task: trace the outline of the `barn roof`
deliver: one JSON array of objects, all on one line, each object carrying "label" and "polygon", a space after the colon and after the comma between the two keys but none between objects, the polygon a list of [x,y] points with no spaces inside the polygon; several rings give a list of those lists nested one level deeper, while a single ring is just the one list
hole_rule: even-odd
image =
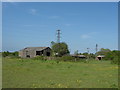
[{"label": "barn roof", "polygon": [[80,57],[87,57],[84,55],[77,55]]},{"label": "barn roof", "polygon": [[99,55],[96,57],[106,57],[103,55]]},{"label": "barn roof", "polygon": [[84,55],[73,55],[75,54],[71,55],[71,56],[82,57],[87,57]]},{"label": "barn roof", "polygon": [[48,47],[27,47],[21,50],[37,50],[41,51],[47,48],[50,48]]}]

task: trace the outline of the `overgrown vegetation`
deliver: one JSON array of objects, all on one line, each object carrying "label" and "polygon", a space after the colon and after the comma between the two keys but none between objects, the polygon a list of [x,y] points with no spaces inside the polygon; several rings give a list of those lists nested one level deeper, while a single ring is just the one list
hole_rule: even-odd
[{"label": "overgrown vegetation", "polygon": [[38,56],[31,59],[35,60],[46,60],[44,56]]},{"label": "overgrown vegetation", "polygon": [[[63,43],[52,43],[52,53],[55,54],[49,57],[43,56],[39,56],[32,58],[35,60],[52,60],[67,61],[78,61],[82,62],[82,61],[86,62],[88,60],[95,59],[95,56],[100,55],[104,55],[104,57],[105,55],[104,60],[110,60],[112,64],[119,64],[120,66],[120,51],[116,50],[110,51],[112,50],[108,49],[100,48],[102,49],[95,54],[91,53],[87,54],[89,53],[78,53],[78,50],[76,51],[75,52],[76,55],[85,55],[87,59],[82,59],[73,57],[69,55],[69,52],[68,47],[66,43],[62,42]],[[2,56],[4,57],[15,58],[19,58],[17,50],[16,52],[11,52],[5,51],[7,52],[2,52]],[[60,57],[55,57],[58,56]]]},{"label": "overgrown vegetation", "polygon": [[75,58],[71,56],[63,56],[59,58],[59,61],[75,61]]},{"label": "overgrown vegetation", "polygon": [[52,51],[54,56],[60,56],[60,57],[64,55],[68,55],[70,53],[68,49],[68,45],[64,42],[58,43],[53,43],[52,41]]},{"label": "overgrown vegetation", "polygon": [[97,55],[104,55],[104,57],[105,55],[104,60],[111,60],[111,63],[114,64],[120,64],[120,51],[116,50],[110,51],[112,50],[101,48],[101,49],[98,53],[97,51]]},{"label": "overgrown vegetation", "polygon": [[17,59],[18,55],[18,52],[17,51],[15,52],[4,51],[3,53],[2,51],[2,57],[16,57]]},{"label": "overgrown vegetation", "polygon": [[[118,77],[117,79],[118,71],[118,66],[114,64],[118,64],[119,63],[120,51],[112,50],[114,51],[108,50],[107,51],[107,52],[102,49],[103,50],[98,52],[98,53],[105,56],[104,60],[99,61],[95,60],[95,54],[81,53],[77,53],[77,55],[84,55],[89,58],[86,59],[76,58],[69,55],[66,55],[67,53],[58,57],[54,56],[47,57],[45,56],[39,56],[32,58],[28,58],[22,59],[24,58],[18,58],[18,52],[4,52],[2,53],[3,57],[3,88],[117,88],[118,86]],[[10,58],[5,58],[8,57]]]},{"label": "overgrown vegetation", "polygon": [[[118,66],[114,64],[110,64],[110,61],[100,61],[90,60],[89,63],[73,62],[67,62],[61,61],[57,62],[56,60],[45,60],[47,61],[41,60],[34,60],[29,58],[29,61],[28,59],[14,58],[3,58],[3,70],[2,74],[3,76],[2,83],[2,87],[5,88],[117,88],[118,86]],[[66,59],[68,59],[68,57],[63,57]],[[70,56],[69,58],[71,58]]]}]

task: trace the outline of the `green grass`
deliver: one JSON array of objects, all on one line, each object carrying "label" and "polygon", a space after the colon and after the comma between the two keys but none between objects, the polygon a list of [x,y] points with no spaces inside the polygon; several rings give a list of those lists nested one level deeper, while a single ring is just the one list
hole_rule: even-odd
[{"label": "green grass", "polygon": [[110,64],[110,61],[90,61],[89,63],[79,62],[62,62],[56,63],[56,61],[43,61],[39,60],[21,59],[8,59],[4,58],[3,61],[3,69],[2,67],[3,73],[3,83],[2,81],[3,88],[117,88],[118,86],[118,69],[117,65]]}]

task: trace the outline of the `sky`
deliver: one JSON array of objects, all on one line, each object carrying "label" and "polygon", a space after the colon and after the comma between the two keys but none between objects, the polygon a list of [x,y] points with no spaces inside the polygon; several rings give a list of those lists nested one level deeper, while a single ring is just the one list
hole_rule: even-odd
[{"label": "sky", "polygon": [[69,49],[72,55],[77,49],[80,53],[87,52],[87,48],[89,48],[89,53],[94,53],[96,44],[98,44],[98,49],[103,48],[107,48],[113,50],[117,50],[118,48],[118,3],[116,2],[8,2],[3,2],[2,5],[2,51],[18,51],[26,47],[50,47],[52,41],[56,42],[57,40],[57,30],[60,29],[61,31],[61,37],[60,41],[62,42],[66,42],[68,45]]}]

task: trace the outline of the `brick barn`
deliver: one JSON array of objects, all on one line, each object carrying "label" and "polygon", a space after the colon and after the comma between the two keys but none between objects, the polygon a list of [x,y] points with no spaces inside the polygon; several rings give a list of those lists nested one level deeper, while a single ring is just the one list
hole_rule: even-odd
[{"label": "brick barn", "polygon": [[50,56],[51,54],[51,48],[47,47],[27,47],[19,51],[19,57],[26,58],[32,58],[38,56]]}]

